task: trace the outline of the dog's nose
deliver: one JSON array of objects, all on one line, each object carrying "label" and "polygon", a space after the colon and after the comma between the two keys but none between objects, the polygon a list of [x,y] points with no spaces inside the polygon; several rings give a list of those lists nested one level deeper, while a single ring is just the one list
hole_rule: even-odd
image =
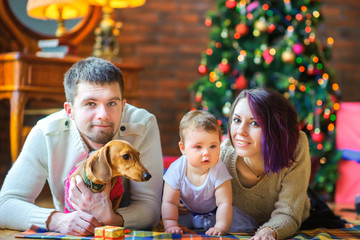
[{"label": "dog's nose", "polygon": [[145,172],[144,174],[143,172],[143,177],[145,181],[147,181],[151,178],[151,174],[147,172]]}]

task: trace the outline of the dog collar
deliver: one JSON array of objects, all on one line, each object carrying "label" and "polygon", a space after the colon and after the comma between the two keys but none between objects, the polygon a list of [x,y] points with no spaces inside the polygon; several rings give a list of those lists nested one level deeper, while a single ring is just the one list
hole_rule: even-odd
[{"label": "dog collar", "polygon": [[90,189],[92,189],[96,191],[102,191],[104,189],[105,185],[106,184],[97,184],[93,182],[86,176],[85,171],[85,167],[83,171],[83,176],[86,186]]}]

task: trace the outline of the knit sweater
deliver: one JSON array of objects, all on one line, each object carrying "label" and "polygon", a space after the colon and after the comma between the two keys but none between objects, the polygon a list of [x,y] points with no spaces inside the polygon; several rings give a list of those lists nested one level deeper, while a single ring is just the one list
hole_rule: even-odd
[{"label": "knit sweater", "polygon": [[[46,228],[46,221],[53,210],[64,211],[64,183],[70,171],[80,162],[88,157],[90,152],[75,125],[74,121],[69,119],[63,109],[39,121],[30,132],[19,156],[6,176],[0,194],[0,228],[7,228],[19,230],[25,230],[33,224]],[[145,110],[126,104],[118,130],[113,139],[120,139],[130,142],[140,153],[140,160],[153,176],[148,182],[136,182],[123,178],[124,193],[120,207],[117,212],[123,216],[126,228],[147,229],[157,225],[160,218],[160,210],[162,186],[163,165],[159,132],[155,116]],[[50,188],[55,209],[41,208],[33,204],[47,181]]]},{"label": "knit sweater", "polygon": [[253,217],[258,223],[260,228],[269,227],[276,231],[278,239],[284,239],[293,235],[300,227],[303,221],[309,217],[310,213],[310,201],[307,195],[307,191],[311,169],[311,164],[309,152],[309,147],[307,137],[304,132],[300,132],[299,142],[296,151],[296,161],[291,167],[281,170],[278,174],[272,173],[266,174],[254,187],[247,188],[242,185],[239,180],[239,173],[236,168],[237,162],[239,158],[229,139],[224,141],[221,146],[221,154],[220,159],[225,162],[229,171],[232,176],[233,204],[241,210]]}]

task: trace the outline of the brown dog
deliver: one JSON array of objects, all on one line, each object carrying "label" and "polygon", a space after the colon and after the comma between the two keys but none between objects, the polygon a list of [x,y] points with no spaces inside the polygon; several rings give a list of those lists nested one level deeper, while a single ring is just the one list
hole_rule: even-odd
[{"label": "brown dog", "polygon": [[[69,177],[69,183],[71,178],[80,175],[85,183],[92,192],[101,192],[105,186],[105,184],[111,181],[111,189],[113,189],[119,179],[121,181],[120,175],[137,182],[148,181],[151,177],[151,176],[147,169],[141,164],[139,157],[139,152],[128,142],[120,140],[112,140],[95,152],[87,159],[78,165],[76,169]],[[111,200],[114,212],[119,206],[122,197],[122,194]],[[68,198],[68,192],[64,195]],[[64,212],[67,212],[66,207]]]}]

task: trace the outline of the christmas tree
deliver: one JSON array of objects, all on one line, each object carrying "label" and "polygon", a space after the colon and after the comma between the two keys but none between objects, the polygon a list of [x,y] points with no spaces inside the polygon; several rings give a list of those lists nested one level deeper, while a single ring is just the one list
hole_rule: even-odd
[{"label": "christmas tree", "polygon": [[336,112],[339,108],[340,90],[335,78],[335,72],[326,64],[331,56],[331,46],[334,40],[330,37],[322,42],[316,35],[316,29],[322,19],[319,9],[321,4],[321,0],[272,0],[265,1],[243,0],[216,0],[216,10],[208,12],[205,23],[210,29],[210,41],[207,49],[203,52],[198,70],[202,76],[190,87],[195,94],[196,108],[208,110],[217,116],[225,133],[227,129],[227,119],[233,100],[242,89],[262,86],[274,89],[278,91],[291,101],[298,113],[301,130],[307,133],[309,139],[313,168],[317,169],[317,174],[311,184],[313,189],[332,196],[337,175],[337,162],[342,154],[336,150],[335,137]]}]

